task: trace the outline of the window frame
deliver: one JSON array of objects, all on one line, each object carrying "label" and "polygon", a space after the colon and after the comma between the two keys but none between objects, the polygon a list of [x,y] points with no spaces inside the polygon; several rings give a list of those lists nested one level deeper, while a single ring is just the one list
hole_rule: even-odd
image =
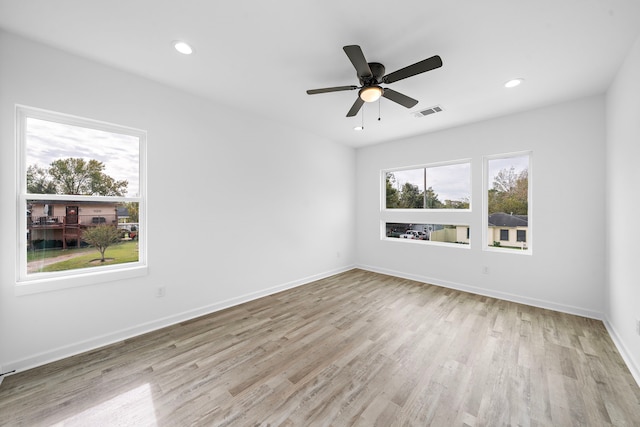
[{"label": "window frame", "polygon": [[[139,129],[92,119],[21,105],[15,105],[16,176],[17,215],[16,222],[16,259],[15,290],[16,295],[25,295],[136,277],[146,275],[148,270],[147,255],[147,247],[148,233],[146,207],[147,181],[147,132]],[[137,137],[139,142],[139,189],[136,197],[65,195],[53,194],[37,194],[27,193],[27,167],[26,147],[27,121],[30,118]],[[139,207],[138,250],[138,261],[115,265],[33,274],[27,273],[27,203],[31,200],[45,200],[65,202],[77,201],[86,202],[137,202]]]},{"label": "window frame", "polygon": [[[533,201],[533,150],[525,150],[516,152],[502,153],[483,156],[483,164],[482,203],[483,207],[482,214],[482,250],[485,251],[507,253],[525,255],[533,255],[533,249]],[[489,163],[491,160],[504,159],[528,156],[528,163],[527,214],[526,250],[520,250],[490,245],[493,241],[489,242],[488,221],[489,214],[488,211],[488,193],[490,189],[489,178]]]},{"label": "window frame", "polygon": [[[382,169],[379,172],[380,203],[379,208],[380,230],[380,240],[387,242],[399,242],[399,244],[416,244],[422,246],[437,246],[470,250],[472,246],[472,238],[468,237],[468,244],[461,244],[435,241],[391,238],[386,236],[386,223],[434,224],[458,226],[471,228],[473,203],[473,170],[474,164],[472,158],[461,158],[461,159]],[[446,208],[442,209],[424,208],[386,208],[386,175],[391,172],[453,165],[458,164],[469,164],[469,207],[462,209]]]},{"label": "window frame", "polygon": [[465,236],[468,242],[448,242],[436,240],[426,240],[416,239],[400,238],[387,236],[387,228],[389,223],[404,224],[408,226],[413,225],[418,225],[418,223],[406,223],[391,221],[386,221],[382,220],[380,225],[381,227],[381,240],[396,242],[408,242],[414,244],[429,245],[449,247],[460,247],[469,249],[471,245],[470,232],[470,225],[466,223],[449,223],[445,224],[439,223],[430,223],[424,225],[433,225],[447,227],[461,227],[466,228]]},{"label": "window frame", "polygon": [[[381,189],[380,210],[388,212],[468,212],[472,212],[473,202],[472,192],[473,184],[473,165],[471,157],[462,159],[409,166],[393,168],[382,169],[380,174],[381,180]],[[469,208],[458,209],[446,208],[439,209],[433,208],[387,208],[386,203],[386,174],[394,172],[441,167],[455,165],[460,164],[469,164]]]}]

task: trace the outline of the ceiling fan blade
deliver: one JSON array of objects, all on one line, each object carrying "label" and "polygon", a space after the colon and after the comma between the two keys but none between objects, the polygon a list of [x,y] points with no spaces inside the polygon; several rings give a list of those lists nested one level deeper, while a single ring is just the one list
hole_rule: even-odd
[{"label": "ceiling fan blade", "polygon": [[358,78],[369,78],[373,76],[373,75],[361,49],[359,45],[350,45],[342,47],[349,58],[357,72]]},{"label": "ceiling fan blade", "polygon": [[442,59],[437,55],[408,66],[384,76],[382,80],[383,82],[388,84],[422,73],[438,68],[442,66]]},{"label": "ceiling fan blade", "polygon": [[316,94],[332,92],[340,91],[344,91],[358,89],[358,86],[352,85],[348,86],[345,86],[333,87],[317,89],[308,90],[306,91],[308,95]]},{"label": "ceiling fan blade", "polygon": [[398,92],[391,89],[385,88],[382,96],[403,106],[407,108],[411,108],[416,105],[418,101],[410,97]]},{"label": "ceiling fan blade", "polygon": [[359,111],[364,103],[364,101],[359,97],[358,97],[349,111],[346,116],[347,117],[351,117],[356,116]]}]

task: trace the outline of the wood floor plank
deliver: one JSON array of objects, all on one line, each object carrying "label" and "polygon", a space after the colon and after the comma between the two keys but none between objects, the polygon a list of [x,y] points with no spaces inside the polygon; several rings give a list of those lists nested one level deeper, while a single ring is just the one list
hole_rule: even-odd
[{"label": "wood floor plank", "polygon": [[354,270],[312,283],[7,377],[0,388],[0,426],[285,426],[598,426],[640,426],[640,390],[616,349],[602,322],[359,270]]}]

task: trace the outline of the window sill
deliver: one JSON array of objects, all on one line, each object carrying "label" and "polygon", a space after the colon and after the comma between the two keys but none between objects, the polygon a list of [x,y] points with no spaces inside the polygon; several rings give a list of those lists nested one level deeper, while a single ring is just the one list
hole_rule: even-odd
[{"label": "window sill", "polygon": [[483,250],[488,252],[503,253],[509,254],[528,255],[532,255],[532,251],[531,248],[524,250],[516,248],[504,248],[491,246],[487,246],[483,248]]},{"label": "window sill", "polygon": [[130,267],[113,270],[94,271],[73,275],[51,276],[34,279],[29,279],[17,282],[15,288],[15,296],[21,296],[35,294],[91,285],[113,281],[123,280],[136,277],[140,277],[148,274],[148,267],[145,265],[138,265]]},{"label": "window sill", "polygon": [[403,243],[431,246],[449,247],[450,248],[470,249],[471,244],[463,244],[443,242],[434,241],[426,240],[412,239],[396,238],[382,237],[381,240],[383,241]]}]

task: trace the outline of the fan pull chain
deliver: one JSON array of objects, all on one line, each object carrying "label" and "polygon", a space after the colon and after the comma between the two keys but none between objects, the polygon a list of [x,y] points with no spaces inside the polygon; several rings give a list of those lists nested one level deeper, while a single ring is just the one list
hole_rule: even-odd
[{"label": "fan pull chain", "polygon": [[379,97],[378,101],[378,105],[379,109],[378,114],[379,112],[378,117],[378,121],[381,121],[381,100]]}]

